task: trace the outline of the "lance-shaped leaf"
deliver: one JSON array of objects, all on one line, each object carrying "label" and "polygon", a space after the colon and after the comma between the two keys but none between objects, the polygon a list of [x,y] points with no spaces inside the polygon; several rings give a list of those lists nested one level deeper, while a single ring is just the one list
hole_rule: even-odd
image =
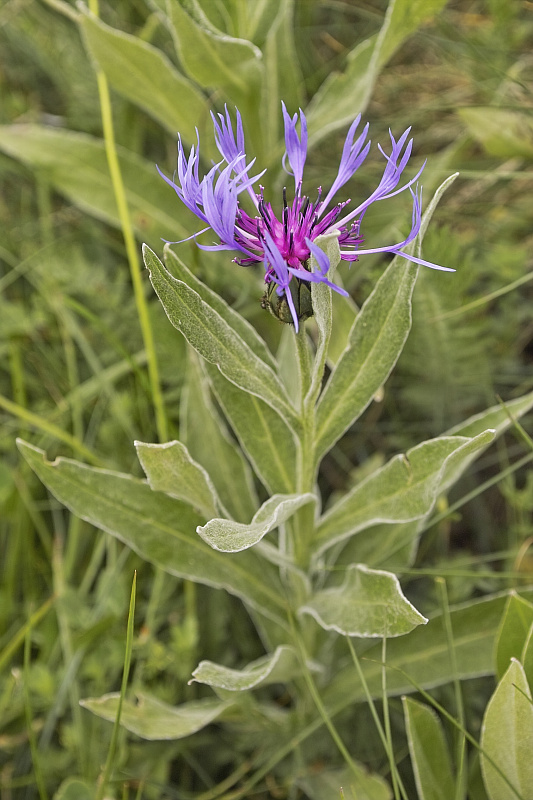
[{"label": "lance-shaped leaf", "polygon": [[523,396],[510,401],[506,402],[504,407],[502,404],[495,405],[484,411],[471,417],[465,421],[455,426],[446,432],[446,435],[457,435],[471,437],[476,436],[483,431],[489,429],[494,429],[497,435],[509,428],[512,424],[509,414],[515,419],[519,419],[533,407],[533,391]]},{"label": "lance-shaped leaf", "polygon": [[243,392],[223,376],[215,366],[205,363],[205,370],[217,399],[224,413],[256,473],[270,493],[291,493],[295,491],[296,481],[297,446],[294,433],[276,411],[256,396]]},{"label": "lance-shaped leaf", "polygon": [[[301,674],[302,670],[298,655],[292,647],[284,645],[276,648],[274,652],[249,664],[241,670],[231,669],[207,660],[201,661],[193,673],[193,678],[189,683],[196,682],[230,691],[244,691],[252,689],[260,685],[266,685],[279,682],[284,683]],[[313,669],[317,665],[310,665]]]},{"label": "lance-shaped leaf", "polygon": [[309,493],[290,495],[275,495],[267,500],[255,514],[250,524],[244,524],[225,519],[213,519],[204,525],[197,528],[198,534],[213,548],[218,551],[236,553],[249,548],[258,543],[268,533],[286,521],[304,504],[316,501],[315,495]]},{"label": "lance-shaped leaf", "polygon": [[347,571],[346,579],[341,586],[320,591],[300,609],[300,613],[307,613],[313,616],[324,629],[333,630],[346,635],[366,638],[371,637],[392,637],[401,636],[411,631],[419,625],[427,623],[427,619],[419,613],[403,594],[398,579],[394,574],[379,570],[373,570],[363,565],[352,565]]},{"label": "lance-shaped leaf", "polygon": [[[332,290],[325,283],[311,283],[312,304],[319,335],[316,353],[313,365],[311,384],[305,399],[307,403],[315,403],[322,384],[327,352],[332,329]],[[321,248],[328,257],[330,265],[328,276],[329,280],[334,280],[334,274],[341,258],[337,232],[324,236],[318,237],[314,243]],[[311,255],[311,271],[318,271],[318,265],[315,256]]]},{"label": "lance-shaped leaf", "polygon": [[405,522],[421,518],[430,513],[438,496],[443,490],[443,476],[458,465],[468,463],[474,455],[493,441],[494,431],[486,431],[472,439],[465,437],[442,437],[425,442],[409,450],[406,455],[398,455],[355,487],[328,511],[322,518],[316,530],[316,544],[317,554],[361,530],[376,524],[386,522],[390,523]]},{"label": "lance-shaped leaf", "polygon": [[[365,765],[351,759],[350,766],[342,769],[314,769],[312,764],[308,766],[307,774],[297,777],[295,781],[296,785],[303,790],[310,800],[338,800],[339,796],[351,800],[391,800],[393,795],[389,785],[385,779],[377,774],[370,773]],[[347,791],[341,792],[341,787],[346,787]]]},{"label": "lance-shaped leaf", "polygon": [[207,286],[187,267],[170,247],[166,244],[164,252],[165,263],[174,276],[185,283],[191,288],[227,322],[229,326],[235,330],[252,351],[275,371],[276,367],[275,359],[264,341],[253,326],[240,314],[231,307],[222,297]]},{"label": "lance-shaped leaf", "polygon": [[516,659],[512,659],[511,665],[498,685],[487,707],[482,725],[481,746],[481,766],[486,790],[490,800],[515,800],[519,797],[524,799],[532,796],[533,778],[533,706],[530,689],[522,665]]},{"label": "lance-shaped leaf", "polygon": [[[259,505],[255,489],[253,476],[249,465],[227,429],[223,419],[212,401],[208,382],[203,374],[198,355],[189,347],[186,381],[181,397],[180,410],[180,428],[181,436],[193,458],[205,468],[215,486],[223,504],[232,518],[242,522],[247,521],[253,516]],[[240,394],[244,394],[239,389],[234,390]]]},{"label": "lance-shaped leaf", "polygon": [[[62,194],[84,211],[116,227],[121,227],[103,141],[85,134],[44,126],[22,125],[0,126],[0,150],[38,171]],[[135,154],[118,146],[117,151],[125,187],[127,201],[134,227],[139,234],[155,242],[172,231],[177,238],[186,237],[190,231],[188,222],[183,224],[188,211],[176,203],[169,212],[167,188],[157,174],[153,164],[147,162]]]},{"label": "lance-shaped leaf", "polygon": [[533,604],[512,592],[509,597],[497,634],[495,651],[496,669],[497,678],[501,679],[509,667],[512,657],[520,659],[533,624]]},{"label": "lance-shaped leaf", "polygon": [[[451,609],[449,620],[453,634],[453,658],[450,653],[450,639],[447,618],[438,613],[431,617],[427,625],[418,627],[407,636],[390,639],[387,643],[387,692],[389,696],[414,692],[418,686],[429,688],[451,682],[456,678],[465,679],[494,674],[494,650],[496,633],[509,593],[502,593],[466,603]],[[361,684],[354,677],[354,667],[352,662],[339,670],[324,690],[323,698],[330,713],[335,714],[344,710],[350,703],[365,702],[365,693]],[[379,642],[365,650],[365,658],[360,662],[372,697],[380,697],[382,693],[382,646]],[[533,599],[533,590],[523,590],[522,594],[529,600]]]},{"label": "lance-shaped leaf", "polygon": [[451,800],[455,795],[455,783],[450,756],[441,722],[434,710],[426,705],[407,697],[402,697],[408,742],[411,759],[419,800]]},{"label": "lance-shaped leaf", "polygon": [[89,53],[106,75],[111,85],[123,96],[146,111],[172,133],[179,131],[183,138],[190,142],[196,140],[196,128],[201,120],[208,116],[208,105],[203,95],[186,77],[179,73],[164,54],[156,48],[136,37],[114,29],[82,9],[78,20]]},{"label": "lance-shaped leaf", "polygon": [[334,130],[353,121],[355,108],[362,113],[370,100],[375,81],[383,67],[401,44],[426,20],[438,12],[445,4],[446,0],[425,0],[421,3],[410,0],[390,0],[382,27],[377,35],[365,40],[355,47],[347,56],[347,65],[344,73],[332,72],[315,95],[309,107],[309,115],[310,129],[315,132],[312,141],[313,145]]},{"label": "lance-shaped leaf", "polygon": [[[123,701],[120,724],[129,731],[146,740],[171,740],[184,738],[193,734],[218,719],[231,704],[230,702],[212,699],[193,701],[174,707],[148,695],[139,693],[137,703],[127,699]],[[88,698],[81,701],[81,705],[99,717],[112,722],[116,719],[120,694],[110,693],[97,698]]]},{"label": "lance-shaped leaf", "polygon": [[227,378],[242,389],[261,398],[289,420],[297,422],[297,415],[288,398],[285,390],[274,371],[255,354],[237,332],[207,303],[201,299],[200,295],[183,282],[176,279],[170,274],[150,248],[144,245],[143,252],[146,266],[149,270],[152,283],[172,324],[182,333],[192,346],[205,360],[216,365]]},{"label": "lance-shaped leaf", "polygon": [[250,42],[243,39],[235,38],[216,30],[203,13],[197,4],[188,4],[189,14],[179,0],[168,0],[169,15],[173,26],[172,31],[181,62],[190,76],[202,87],[223,87],[233,99],[248,98],[250,93],[257,92],[257,84],[261,77],[262,57],[261,51]]},{"label": "lance-shaped leaf", "polygon": [[83,519],[120,539],[142,557],[174,575],[218,588],[223,588],[242,599],[268,618],[284,622],[284,603],[278,572],[252,551],[229,558],[206,545],[196,534],[196,527],[203,521],[188,504],[152,490],[146,483],[131,476],[102,469],[95,469],[67,458],[59,458],[52,462],[47,461],[43,451],[19,440],[19,448],[34,471],[59,501]]},{"label": "lance-shaped leaf", "polygon": [[533,125],[529,114],[504,108],[489,107],[458,108],[459,115],[467,127],[470,133],[485,149],[489,154],[497,157],[507,159],[515,157],[533,159]]},{"label": "lance-shaped leaf", "polygon": [[150,487],[156,491],[161,491],[189,503],[208,519],[221,512],[221,505],[211,479],[205,469],[199,464],[193,460],[184,444],[178,441],[173,441],[162,444],[153,444],[136,441],[135,445],[139,460],[148,480]]},{"label": "lance-shaped leaf", "polygon": [[316,417],[316,458],[322,457],[363,412],[388,377],[402,350],[411,325],[411,298],[417,274],[417,267],[411,264],[400,263],[400,258],[395,258],[378,282],[356,318],[350,334],[348,346],[339,360],[318,403]]}]

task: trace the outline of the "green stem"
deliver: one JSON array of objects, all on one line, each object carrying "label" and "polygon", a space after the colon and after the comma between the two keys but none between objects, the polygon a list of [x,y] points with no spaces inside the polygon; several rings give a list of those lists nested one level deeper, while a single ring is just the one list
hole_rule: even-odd
[{"label": "green stem", "polygon": [[[127,255],[138,315],[147,356],[148,370],[152,396],[155,411],[158,439],[163,442],[168,440],[168,425],[160,383],[159,371],[152,328],[142,282],[140,263],[119,163],[116,147],[108,83],[105,74],[97,68],[96,75],[99,94],[104,138],[107,159]],[[89,0],[89,8],[97,18],[99,14],[98,0]]]},{"label": "green stem", "polygon": [[[314,456],[314,445],[315,427],[314,408],[309,408],[305,401],[312,381],[313,365],[306,333],[303,325],[296,337],[300,384],[300,413],[301,433],[299,443],[297,474],[297,493],[313,492],[315,471]],[[310,546],[314,531],[314,516],[315,510],[313,504],[306,504],[294,516],[292,525],[293,547],[293,556],[296,565],[305,571],[308,567]]]}]

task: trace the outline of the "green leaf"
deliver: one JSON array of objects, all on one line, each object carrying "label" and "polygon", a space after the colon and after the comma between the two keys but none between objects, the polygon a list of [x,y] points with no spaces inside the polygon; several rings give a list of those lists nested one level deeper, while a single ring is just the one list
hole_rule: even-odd
[{"label": "green leaf", "polygon": [[262,73],[262,52],[247,40],[232,37],[215,29],[194,0],[189,0],[187,12],[183,0],[168,0],[169,17],[172,23],[172,31],[181,62],[185,70],[195,82],[205,88],[223,88],[236,103],[240,99],[245,101],[253,93],[257,93]]},{"label": "green leaf", "polygon": [[[231,704],[217,699],[193,701],[174,707],[148,695],[139,693],[137,703],[124,699],[120,723],[127,730],[146,740],[173,740],[187,737],[202,729],[219,718]],[[80,704],[97,716],[112,722],[116,719],[119,697],[119,693],[110,693],[97,698],[89,698],[82,700]]]},{"label": "green leaf", "polygon": [[207,660],[202,661],[194,671],[190,683],[195,682],[230,691],[245,691],[274,683],[285,683],[300,675],[302,671],[298,655],[292,647],[286,646],[279,646],[273,653],[256,660],[241,670],[231,669]]},{"label": "green leaf", "polygon": [[523,666],[529,686],[533,686],[533,623],[528,632],[523,648],[521,656],[519,660]]},{"label": "green leaf", "polygon": [[[369,773],[364,766],[352,760],[350,767],[336,770],[322,769],[317,772],[311,764],[307,775],[296,778],[296,783],[311,800],[354,800],[391,800],[392,792],[388,784],[381,776]],[[343,786],[345,791],[340,791]]]},{"label": "green leaf", "polygon": [[336,292],[332,292],[333,314],[333,322],[330,340],[329,339],[327,358],[328,363],[332,369],[337,363],[348,344],[348,338],[356,317],[359,312],[359,309],[351,297],[345,297]]},{"label": "green leaf", "polygon": [[528,394],[505,403],[505,407],[500,404],[495,405],[484,411],[472,417],[448,430],[446,435],[457,435],[471,437],[476,436],[483,431],[488,429],[492,429],[499,435],[513,424],[509,416],[509,412],[515,419],[519,419],[533,407],[533,391]]},{"label": "green leaf", "polygon": [[[0,150],[17,159],[37,171],[44,177],[62,194],[84,211],[116,227],[121,227],[110,177],[103,141],[85,134],[37,125],[0,126]],[[169,207],[167,187],[158,175],[153,164],[148,163],[130,151],[118,146],[117,150],[129,208],[134,226],[138,234],[154,242],[168,236],[184,237],[190,233],[190,223],[185,221],[188,211],[174,203],[168,212],[163,209]]]},{"label": "green leaf", "polygon": [[93,800],[94,796],[94,785],[89,785],[80,779],[76,778],[67,778],[61,785],[55,794],[53,800]]},{"label": "green leaf", "polygon": [[152,490],[164,492],[172,496],[189,503],[208,519],[221,512],[221,505],[211,479],[205,469],[192,459],[185,445],[178,441],[173,441],[162,444],[152,444],[135,441],[135,445],[138,457]]},{"label": "green leaf", "polygon": [[174,575],[218,588],[223,588],[245,601],[270,619],[283,620],[284,601],[277,571],[252,551],[228,557],[210,548],[196,535],[196,528],[203,521],[189,505],[160,493],[153,492],[147,484],[131,476],[86,466],[70,459],[60,458],[48,463],[43,451],[19,440],[19,448],[33,470],[54,495],[76,515],[118,538],[145,559]]},{"label": "green leaf", "polygon": [[196,128],[208,115],[208,104],[203,96],[189,80],[179,73],[164,54],[156,48],[136,37],[112,28],[87,12],[83,13],[83,8],[78,20],[89,53],[104,73],[113,87],[123,96],[150,114],[174,135],[177,131],[189,142],[196,141]]},{"label": "green leaf", "polygon": [[[249,520],[257,510],[259,504],[254,485],[253,475],[246,460],[227,430],[224,421],[213,404],[208,383],[201,369],[197,355],[192,349],[188,347],[189,353],[186,381],[182,392],[180,408],[180,425],[181,437],[193,458],[205,468],[216,488],[223,505],[234,519],[244,522]],[[234,387],[236,392],[243,393]]]},{"label": "green leaf", "polygon": [[[416,691],[414,682],[424,688],[429,688],[450,682],[455,678],[464,679],[494,674],[494,647],[496,633],[509,593],[502,593],[464,604],[452,609],[450,614],[456,670],[451,656],[446,621],[441,613],[432,616],[427,625],[418,627],[407,636],[391,639],[387,643],[387,694],[393,696]],[[365,701],[365,694],[361,685],[354,677],[354,666],[350,663],[347,667],[340,669],[325,689],[323,697],[331,714],[339,713],[352,703]],[[372,697],[382,696],[382,647],[380,642],[366,650],[361,663]],[[532,601],[533,590],[524,590],[522,594]]]},{"label": "green leaf", "polygon": [[482,144],[488,154],[500,158],[533,158],[533,122],[530,115],[522,112],[492,107],[459,108],[458,113],[465,123],[471,135]]},{"label": "green leaf", "polygon": [[300,107],[303,106],[302,93],[303,82],[298,55],[296,51],[293,32],[294,0],[278,0],[278,4],[267,3],[271,9],[277,4],[277,15],[265,29],[267,34],[263,47],[264,66],[263,102],[262,106],[263,114],[262,124],[267,142],[267,153],[277,147],[279,142],[281,118],[280,113],[282,99],[292,114]]},{"label": "green leaf", "polygon": [[526,643],[530,629],[533,624],[533,604],[512,592],[509,597],[497,634],[495,659],[497,679],[501,679],[508,669],[511,658],[520,659]]},{"label": "green leaf", "polygon": [[209,364],[205,364],[205,369],[216,397],[224,413],[258,476],[270,493],[293,493],[296,486],[297,441],[296,436],[278,413],[257,397],[242,391],[222,375],[217,368]]},{"label": "green leaf", "polygon": [[391,372],[401,352],[411,326],[411,298],[418,270],[413,264],[399,264],[400,259],[396,257],[378,282],[356,318],[350,334],[348,347],[343,353],[330,377],[317,406],[316,421],[317,439],[316,449],[317,459],[324,455],[363,412]]},{"label": "green leaf", "polygon": [[[311,283],[311,291],[314,316],[318,329],[318,342],[314,360],[310,387],[305,401],[314,405],[322,384],[328,348],[332,327],[332,291],[325,283]],[[330,265],[328,272],[328,278],[334,281],[334,275],[341,258],[337,232],[324,236],[319,236],[314,242],[328,257]],[[318,271],[318,264],[313,254],[311,260],[311,271]]]},{"label": "green leaf", "polygon": [[455,796],[455,784],[449,751],[440,720],[434,710],[426,705],[407,697],[402,697],[408,743],[419,800],[452,800]]},{"label": "green leaf", "polygon": [[228,305],[222,297],[207,286],[189,269],[170,247],[166,245],[164,251],[164,257],[165,263],[172,275],[186,284],[198,294],[202,300],[209,304],[246,343],[251,350],[270,367],[275,370],[277,365],[275,359],[264,341],[253,326],[240,314]]},{"label": "green leaf", "polygon": [[446,0],[390,0],[382,27],[378,34],[358,44],[347,56],[347,66],[344,73],[333,73],[323,84],[315,95],[309,106],[308,120],[311,127],[315,132],[311,140],[313,145],[330,133],[345,124],[351,123],[357,112],[363,112],[368,104],[379,73],[401,44],[427,20],[439,12],[446,5]]},{"label": "green leaf", "polygon": [[494,440],[494,432],[489,430],[472,439],[464,437],[442,437],[424,442],[408,451],[405,455],[398,455],[357,485],[328,511],[323,516],[316,527],[315,555],[362,530],[380,523],[407,522],[425,517],[432,511],[436,499],[444,490],[448,473],[457,473]]},{"label": "green leaf", "polygon": [[250,524],[244,524],[225,519],[213,519],[204,525],[197,528],[198,534],[213,548],[221,552],[234,553],[247,549],[258,543],[268,533],[281,525],[288,519],[302,506],[310,502],[316,502],[316,497],[310,493],[305,494],[285,495],[277,494],[267,500],[260,508],[254,516]]},{"label": "green leaf", "polygon": [[[481,765],[486,790],[490,800],[513,800],[530,798],[533,786],[533,708],[530,691],[523,668],[515,658],[511,663],[488,704],[483,721],[481,737]],[[491,761],[498,767],[505,777],[501,776]]]},{"label": "green leaf", "polygon": [[297,421],[297,417],[283,386],[272,369],[254,353],[236,331],[189,286],[171,275],[153,252],[145,244],[143,251],[146,266],[149,270],[152,283],[172,324],[182,333],[196,351],[207,361],[216,365],[227,378],[242,389],[261,398],[275,410],[289,420]]},{"label": "green leaf", "polygon": [[394,574],[378,570],[372,570],[360,564],[348,567],[344,583],[340,586],[317,592],[298,612],[312,615],[325,630],[333,630],[346,635],[366,638],[373,637],[392,637],[401,636],[411,631],[419,625],[427,623],[427,619],[420,614],[402,593],[398,579]]}]

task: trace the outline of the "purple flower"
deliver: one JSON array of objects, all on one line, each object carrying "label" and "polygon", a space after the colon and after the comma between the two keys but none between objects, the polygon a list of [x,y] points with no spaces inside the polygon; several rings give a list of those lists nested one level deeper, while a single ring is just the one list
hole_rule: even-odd
[{"label": "purple flower", "polygon": [[[262,185],[254,186],[265,172],[250,176],[255,159],[247,162],[241,116],[237,109],[235,130],[227,106],[224,114],[212,115],[216,144],[222,159],[199,181],[199,140],[186,157],[180,136],[178,140],[178,163],[174,182],[160,172],[164,180],[173,187],[180,199],[206,226],[193,237],[211,229],[219,239],[214,245],[197,245],[204,250],[235,250],[238,254],[233,261],[243,266],[264,264],[267,289],[262,303],[277,317],[298,327],[300,321],[312,315],[310,283],[323,282],[342,295],[347,293],[328,279],[329,259],[314,242],[319,236],[337,233],[342,261],[354,262],[364,254],[387,252],[438,270],[453,271],[410,255],[403,250],[419,233],[421,222],[421,191],[415,186],[424,165],[413,178],[400,185],[402,175],[410,159],[413,141],[408,139],[410,127],[396,140],[390,131],[391,149],[390,155],[378,144],[386,163],[379,184],[369,197],[354,208],[348,209],[350,199],[332,204],[333,198],[355,173],[367,157],[371,142],[367,141],[368,123],[356,139],[360,115],[354,120],[347,134],[337,175],[324,199],[320,187],[315,202],[302,193],[303,172],[307,154],[307,122],[303,112],[290,116],[282,103],[285,131],[285,153],[282,166],[294,177],[294,197],[290,203],[284,188],[281,213],[277,216],[270,203],[265,201]],[[360,230],[364,214],[373,203],[390,198],[407,190],[413,199],[411,231],[403,241],[374,248],[360,248],[363,241]],[[243,193],[250,199],[241,203]],[[311,267],[311,255],[316,267]]]}]

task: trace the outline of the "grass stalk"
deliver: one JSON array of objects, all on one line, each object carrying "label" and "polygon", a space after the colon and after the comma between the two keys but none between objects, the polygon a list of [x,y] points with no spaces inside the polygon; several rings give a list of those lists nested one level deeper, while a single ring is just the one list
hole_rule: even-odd
[{"label": "grass stalk", "polygon": [[120,722],[123,703],[128,683],[133,645],[133,636],[136,590],[136,572],[134,572],[130,599],[127,628],[126,644],[123,674],[118,704],[117,712],[114,724],[109,750],[103,772],[99,778],[95,795],[95,800],[102,800],[105,796],[106,788],[110,778],[114,759],[117,748],[120,731]]},{"label": "grass stalk", "polygon": [[[138,249],[136,244],[117,152],[108,83],[105,74],[99,69],[95,69],[100,102],[104,141],[109,170],[121,225],[134,293],[135,301],[144,344],[146,350],[149,379],[155,413],[157,434],[161,443],[168,440],[168,424],[160,382],[159,369],[152,327],[143,287]],[[97,18],[99,15],[98,0],[89,0],[89,9]]]}]

